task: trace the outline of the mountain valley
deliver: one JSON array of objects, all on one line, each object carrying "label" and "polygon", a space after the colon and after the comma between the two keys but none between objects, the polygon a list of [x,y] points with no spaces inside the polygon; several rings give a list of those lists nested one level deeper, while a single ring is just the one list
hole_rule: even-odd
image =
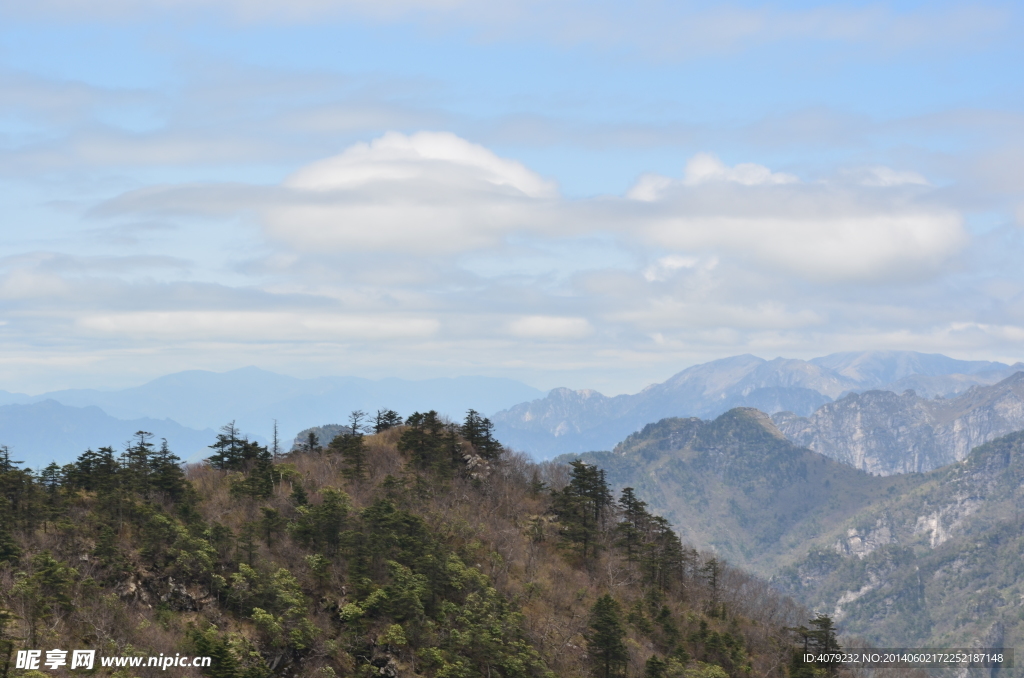
[{"label": "mountain valley", "polygon": [[667,418],[628,437],[611,452],[586,453],[577,457],[606,469],[613,487],[631,487],[655,510],[670,518],[688,541],[758,573],[817,613],[832,615],[847,634],[887,647],[1009,647],[1024,641],[1024,432],[1011,433],[977,447],[961,460],[926,473],[872,475],[790,443],[763,412],[737,408],[711,421]]}]

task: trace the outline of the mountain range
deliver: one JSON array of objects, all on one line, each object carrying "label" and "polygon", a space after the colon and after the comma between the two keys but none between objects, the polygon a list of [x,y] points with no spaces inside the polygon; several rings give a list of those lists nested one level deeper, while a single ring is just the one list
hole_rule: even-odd
[{"label": "mountain range", "polygon": [[[266,443],[272,438],[275,419],[280,441],[290,441],[299,432],[312,427],[343,423],[352,410],[394,409],[403,415],[432,408],[458,421],[469,408],[492,415],[497,439],[540,460],[563,453],[607,449],[648,423],[672,416],[714,417],[736,406],[753,407],[774,415],[781,430],[795,442],[876,474],[924,471],[965,455],[972,446],[1024,426],[1020,389],[989,397],[984,389],[1016,373],[1024,364],[956,360],[945,356],[906,352],[837,353],[808,361],[737,356],[690,367],[662,383],[649,386],[636,394],[608,397],[591,390],[555,389],[547,393],[508,378],[462,377],[418,381],[325,376],[301,380],[252,367],[222,373],[191,371],[167,375],[137,387],[108,391],[79,388],[31,396],[0,391],[0,406],[31,405],[51,400],[71,410],[20,409],[0,423],[0,441],[34,466],[99,445],[119,445],[138,419],[167,421],[165,434],[183,458],[200,458],[213,437],[207,433],[232,420],[247,435]],[[913,396],[902,392],[908,385],[920,389]],[[64,431],[57,440],[50,430]]]},{"label": "mountain range", "polygon": [[874,389],[898,392],[914,387],[922,398],[953,397],[976,386],[995,384],[1024,368],[1024,363],[1009,364],[985,361],[962,361],[940,355],[909,352],[873,351],[853,353],[838,353],[807,361],[781,358],[766,360],[750,355],[737,356],[690,367],[662,383],[651,385],[636,394],[608,397],[591,390],[554,389],[545,397],[517,405],[492,416],[498,437],[507,444],[542,459],[559,454],[607,449],[648,423],[667,417],[689,417],[712,418],[735,407],[752,407],[770,414],[785,411],[804,417],[845,395]]},{"label": "mountain range", "polygon": [[197,460],[206,456],[215,437],[213,429],[197,430],[185,427],[169,419],[140,418],[125,420],[112,417],[96,406],[82,407],[69,407],[52,399],[28,404],[11,404],[0,406],[0,443],[8,447],[13,458],[24,462],[26,467],[38,470],[53,461],[62,465],[72,461],[86,450],[109,446],[120,452],[136,431],[146,431],[154,434],[157,444],[163,438],[177,455],[186,460]]},{"label": "mountain range", "polygon": [[926,399],[909,390],[901,394],[878,390],[850,394],[834,402],[824,405],[807,417],[800,417],[788,411],[771,415],[779,430],[793,442],[860,469],[880,475],[929,471],[965,458],[975,447],[1008,433],[1024,429],[1024,372],[1019,372],[991,386],[976,386],[953,398]]},{"label": "mountain range", "polygon": [[[0,442],[33,468],[52,460],[75,457],[87,448],[108,445],[118,447],[140,427],[167,438],[178,455],[185,459],[204,454],[206,446],[213,442],[215,429],[233,420],[242,432],[265,443],[271,439],[276,419],[281,441],[289,441],[300,431],[315,425],[343,423],[351,411],[361,409],[373,413],[379,408],[391,408],[406,416],[416,410],[438,409],[442,413],[460,421],[469,407],[489,413],[544,393],[512,379],[484,377],[441,378],[415,381],[391,378],[377,381],[352,377],[323,377],[301,379],[249,367],[226,372],[188,371],[164,376],[137,387],[108,391],[77,389],[49,392],[34,396],[0,391],[0,437]],[[55,405],[42,406],[47,400]]]},{"label": "mountain range", "polygon": [[630,486],[651,509],[671,519],[685,540],[755,572],[818,613],[829,614],[841,622],[841,631],[884,647],[1013,647],[1024,640],[1024,432],[1016,432],[977,447],[961,461],[929,472],[886,476],[871,475],[789,442],[765,414],[751,409],[733,409],[713,421],[674,418],[650,424],[608,452],[586,453],[578,457],[606,470],[609,482],[618,488]]}]

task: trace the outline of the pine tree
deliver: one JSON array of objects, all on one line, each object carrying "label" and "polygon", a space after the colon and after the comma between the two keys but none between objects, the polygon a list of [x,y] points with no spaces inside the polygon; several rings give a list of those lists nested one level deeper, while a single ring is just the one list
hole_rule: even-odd
[{"label": "pine tree", "polygon": [[148,498],[150,466],[151,462],[150,458],[154,445],[150,440],[154,434],[140,430],[135,433],[133,438],[126,446],[125,452],[122,457],[121,470],[124,480],[124,486],[129,490]]},{"label": "pine tree", "polygon": [[620,537],[618,544],[626,550],[627,561],[634,562],[640,559],[640,549],[649,526],[650,516],[646,510],[646,503],[638,499],[632,487],[623,488],[619,502],[619,506],[622,511],[623,519],[617,527]]},{"label": "pine tree", "polygon": [[402,418],[396,411],[389,409],[379,409],[375,416],[373,430],[375,434],[379,434],[384,431],[402,424]]},{"label": "pine tree", "polygon": [[220,428],[215,444],[208,446],[216,452],[207,459],[207,463],[214,468],[220,470],[234,470],[240,468],[242,461],[242,450],[243,440],[233,420]]},{"label": "pine tree", "polygon": [[357,410],[350,413],[348,431],[331,442],[329,449],[340,452],[342,459],[342,472],[344,477],[350,480],[362,481],[366,475],[366,450],[364,442],[364,432],[361,420],[367,415],[363,411]]},{"label": "pine tree", "polygon": [[572,548],[578,550],[583,558],[594,557],[597,553],[597,541],[607,513],[612,504],[612,497],[603,470],[578,460],[571,462],[570,482],[561,492],[552,492],[552,510],[557,516],[561,525],[560,533]]},{"label": "pine tree", "polygon": [[722,568],[717,558],[711,557],[701,569],[701,573],[704,577],[710,591],[710,599],[708,604],[710,617],[718,616],[719,610],[719,597],[720,579]]},{"label": "pine tree", "polygon": [[469,409],[463,424],[459,430],[460,435],[471,445],[478,455],[486,459],[496,459],[504,449],[493,437],[493,424],[488,418],[482,417],[475,410]]},{"label": "pine tree", "polygon": [[668,663],[655,655],[652,655],[645,664],[644,678],[666,678],[667,674]]},{"label": "pine tree", "polygon": [[436,411],[432,410],[426,413],[414,412],[406,421],[407,428],[402,434],[398,442],[398,450],[410,454],[415,467],[422,470],[430,469],[439,470],[448,465],[448,461],[445,457],[444,438],[445,427]]},{"label": "pine tree", "polygon": [[181,466],[181,459],[170,451],[166,438],[162,439],[161,446],[150,458],[150,474],[149,483],[154,490],[162,493],[173,501],[178,502],[184,497],[189,486]]},{"label": "pine tree", "polygon": [[624,641],[625,633],[621,620],[621,607],[608,593],[597,600],[590,613],[589,627],[590,631],[587,635],[588,650],[593,666],[593,675],[597,678],[614,678],[624,675],[626,665],[629,659],[629,653]]}]

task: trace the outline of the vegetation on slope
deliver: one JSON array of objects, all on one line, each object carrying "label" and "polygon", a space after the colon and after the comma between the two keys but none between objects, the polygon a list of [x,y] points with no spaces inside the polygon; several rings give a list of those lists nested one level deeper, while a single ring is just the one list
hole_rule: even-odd
[{"label": "vegetation on slope", "polygon": [[578,457],[607,469],[609,481],[616,487],[630,486],[658,512],[671,520],[685,540],[705,549],[710,549],[732,562],[766,576],[806,554],[808,541],[825,534],[859,510],[884,498],[905,492],[919,482],[919,476],[876,477],[790,443],[763,413],[749,408],[735,408],[712,421],[672,418],[648,425],[619,444],[613,452],[592,452]]},{"label": "vegetation on slope", "polygon": [[776,584],[817,608],[841,619],[845,628],[875,642],[887,641],[890,645],[983,646],[1020,646],[1024,638],[1024,493],[1024,432],[1017,432],[977,447],[965,461],[928,473],[913,491],[866,508],[841,524],[811,547],[809,555],[779,573]]},{"label": "vegetation on slope", "polygon": [[[799,608],[756,579],[683,545],[666,520],[652,515],[632,491],[613,498],[603,471],[587,464],[538,466],[503,449],[492,437],[490,422],[473,412],[458,426],[429,413],[414,413],[399,427],[378,419],[373,434],[364,434],[361,415],[351,417],[349,431],[322,448],[312,446],[277,458],[227,425],[218,437],[208,463],[182,469],[173,453],[141,431],[121,455],[108,448],[85,452],[75,463],[31,472],[3,451],[0,461],[0,675],[19,675],[3,657],[23,648],[97,649],[100,655],[208,655],[215,659],[210,669],[181,668],[177,675],[258,678],[269,676],[425,676],[433,678],[576,676],[782,676],[792,655],[788,628],[805,618]],[[158,668],[119,669],[118,676],[165,675]]]},{"label": "vegetation on slope", "polygon": [[580,458],[606,469],[613,486],[629,485],[655,509],[673,520],[685,538],[756,570],[816,613],[834,617],[844,633],[879,647],[1010,647],[1024,644],[1024,432],[1014,433],[976,448],[964,461],[928,473],[884,477],[872,476],[785,442],[761,412],[735,409],[711,423],[695,419],[669,419],[650,425],[625,440],[613,452],[589,453]]}]

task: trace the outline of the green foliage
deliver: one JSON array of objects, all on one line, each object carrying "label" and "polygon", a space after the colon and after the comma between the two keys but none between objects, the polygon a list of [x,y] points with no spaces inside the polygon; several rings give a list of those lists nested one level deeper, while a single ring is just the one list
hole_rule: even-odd
[{"label": "green foliage", "polygon": [[[272,675],[377,676],[393,673],[438,678],[553,678],[554,674],[622,676],[633,647],[641,663],[652,648],[660,654],[644,667],[649,675],[676,678],[692,673],[717,678],[720,663],[735,678],[744,672],[744,637],[719,617],[691,641],[686,597],[706,583],[687,568],[693,559],[668,524],[628,491],[616,505],[602,469],[574,464],[568,486],[548,495],[539,468],[505,452],[494,439],[490,422],[472,410],[461,425],[450,424],[433,412],[412,414],[405,427],[369,443],[360,412],[353,413],[349,428],[328,448],[339,455],[294,451],[279,460],[226,425],[218,435],[209,464],[184,472],[176,456],[141,430],[119,456],[110,447],[84,453],[75,463],[31,474],[0,451],[0,576],[14,582],[9,591],[0,590],[0,666],[3,662],[5,613],[28,643],[93,644],[110,654],[190,653],[214,658],[204,675],[237,678],[268,678]],[[631,603],[628,625],[615,598],[596,595],[606,572],[617,579],[615,593]],[[376,484],[378,459],[359,455],[372,448],[389,464],[405,465]],[[373,424],[401,426],[396,414],[384,410]],[[551,540],[553,514],[561,539]],[[559,544],[578,557],[559,557]],[[690,651],[706,663],[690,663]]]},{"label": "green foliage", "polygon": [[350,497],[342,491],[328,488],[322,492],[322,502],[317,505],[301,505],[296,507],[297,517],[288,527],[294,538],[303,545],[330,555],[336,553],[341,543],[342,533],[346,526],[348,517],[352,509]]},{"label": "green foliage", "polygon": [[589,628],[590,632],[587,636],[587,644],[594,669],[594,676],[601,678],[611,678],[624,675],[626,665],[629,659],[629,653],[624,641],[625,631],[621,622],[621,607],[608,593],[597,600],[590,612]]},{"label": "green foliage", "polygon": [[583,559],[596,557],[599,547],[598,536],[605,523],[608,512],[612,505],[612,495],[603,470],[595,466],[576,460],[571,462],[570,482],[563,490],[552,492],[552,510],[558,518],[561,526],[560,533],[568,546],[581,555]]},{"label": "green foliage", "polygon": [[330,451],[340,454],[343,466],[343,476],[350,481],[359,481],[364,480],[367,472],[366,450],[362,425],[362,419],[367,415],[359,409],[351,413],[347,432],[336,437],[329,445]]},{"label": "green foliage", "polygon": [[233,421],[222,427],[214,444],[209,447],[215,451],[206,461],[212,467],[219,470],[245,470],[258,460],[269,462],[271,458],[270,452],[265,448],[241,435]]},{"label": "green foliage", "polygon": [[374,418],[373,430],[376,435],[402,424],[402,419],[396,411],[389,409],[379,409]]},{"label": "green foliage", "polygon": [[469,443],[477,454],[485,459],[495,459],[503,452],[503,448],[493,436],[494,427],[491,421],[470,408],[467,413],[464,422],[459,430],[460,435]]}]

